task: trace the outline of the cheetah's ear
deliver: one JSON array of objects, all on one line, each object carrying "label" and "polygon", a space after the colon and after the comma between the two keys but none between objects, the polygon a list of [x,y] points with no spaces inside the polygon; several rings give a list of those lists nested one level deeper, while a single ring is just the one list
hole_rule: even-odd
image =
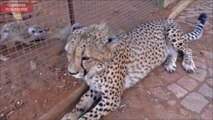
[{"label": "cheetah's ear", "polygon": [[111,36],[108,38],[107,39],[105,43],[105,45],[109,48],[111,49],[109,50],[113,50],[116,46],[118,42],[118,38],[113,36]]},{"label": "cheetah's ear", "polygon": [[99,29],[99,30],[104,31],[102,30],[107,30],[108,28],[108,27],[105,22],[103,22],[97,25]]},{"label": "cheetah's ear", "polygon": [[71,26],[72,32],[78,29],[80,29],[84,27],[83,25],[79,23],[76,23]]},{"label": "cheetah's ear", "polygon": [[114,37],[108,37],[106,43],[107,44],[113,43],[117,42],[117,38],[113,36]]},{"label": "cheetah's ear", "polygon": [[75,31],[75,30],[83,28],[84,26],[79,23],[76,23],[71,26],[70,24],[66,26],[66,27],[62,29],[53,36],[53,38],[65,40],[68,40],[69,36],[72,35],[73,31]]}]

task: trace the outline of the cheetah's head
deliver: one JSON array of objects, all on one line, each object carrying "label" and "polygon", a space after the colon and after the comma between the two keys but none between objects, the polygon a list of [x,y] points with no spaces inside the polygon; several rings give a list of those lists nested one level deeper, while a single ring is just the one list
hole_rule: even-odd
[{"label": "cheetah's head", "polygon": [[[67,43],[65,46],[65,50],[68,61],[68,73],[76,78],[82,78],[87,74],[89,69],[97,63],[93,61],[98,61],[102,63],[104,63],[104,61],[109,60],[112,56],[112,52],[115,47],[117,44],[118,39],[114,33],[104,24],[94,24],[96,25],[91,25],[84,27],[79,27],[78,25],[78,29],[73,30],[73,32],[68,39]],[[89,64],[86,63],[89,61]],[[85,66],[88,65],[90,66]]]}]

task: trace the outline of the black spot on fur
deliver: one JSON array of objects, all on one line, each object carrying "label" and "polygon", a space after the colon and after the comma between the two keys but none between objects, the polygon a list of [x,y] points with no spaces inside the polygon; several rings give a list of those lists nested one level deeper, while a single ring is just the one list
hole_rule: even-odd
[{"label": "black spot on fur", "polygon": [[170,29],[167,29],[167,31],[170,31]]},{"label": "black spot on fur", "polygon": [[105,76],[104,79],[105,83],[107,80],[107,78]]},{"label": "black spot on fur", "polygon": [[108,112],[111,110],[107,109],[102,110]]},{"label": "black spot on fur", "polygon": [[94,99],[95,102],[97,99],[96,95],[93,99]]},{"label": "black spot on fur", "polygon": [[99,104],[102,108],[103,104],[103,103],[99,103]]},{"label": "black spot on fur", "polygon": [[105,99],[109,99],[109,97],[105,96],[104,97]]},{"label": "black spot on fur", "polygon": [[175,38],[174,40],[173,38],[172,42],[176,42]]},{"label": "black spot on fur", "polygon": [[107,102],[106,101],[106,105],[109,105],[111,103]]}]

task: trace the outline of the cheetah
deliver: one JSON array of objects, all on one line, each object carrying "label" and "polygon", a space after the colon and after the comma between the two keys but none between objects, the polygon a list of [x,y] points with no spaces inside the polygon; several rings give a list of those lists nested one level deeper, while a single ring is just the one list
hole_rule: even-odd
[{"label": "cheetah", "polygon": [[[21,21],[17,21],[19,22],[12,22],[4,25],[1,30],[0,33],[0,44],[1,46],[6,45],[8,49],[9,48],[15,46],[15,42],[20,42],[28,45],[32,44],[33,41],[41,38],[46,35],[46,30],[37,25],[34,25],[30,26]],[[1,55],[0,56],[0,60],[6,61],[9,60],[9,57],[8,57]]]},{"label": "cheetah", "polygon": [[[67,43],[65,46],[65,50],[68,61],[68,73],[76,78],[84,78],[84,79],[89,87],[89,89],[81,98],[79,102],[70,113],[67,113],[61,120],[98,120],[107,115],[119,107],[121,100],[121,96],[124,91],[125,90],[135,85],[139,81],[141,80],[156,67],[164,63],[165,69],[169,72],[175,72],[176,68],[177,51],[182,51],[184,55],[183,56],[182,66],[187,72],[192,73],[195,69],[195,65],[192,58],[192,52],[188,45],[189,42],[199,39],[202,35],[205,22],[208,14],[202,13],[199,17],[196,25],[193,31],[188,33],[184,33],[180,26],[174,20],[168,19],[164,19],[149,21],[138,26],[127,32],[122,34],[118,34],[110,29],[104,24],[96,24],[74,30]],[[97,103],[92,109],[91,106],[95,103]]]}]

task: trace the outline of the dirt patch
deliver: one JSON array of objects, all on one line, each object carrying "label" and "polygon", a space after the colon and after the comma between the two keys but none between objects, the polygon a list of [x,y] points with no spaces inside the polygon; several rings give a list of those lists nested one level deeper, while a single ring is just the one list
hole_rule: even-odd
[{"label": "dirt patch", "polygon": [[[72,93],[81,83],[77,80],[75,80],[71,77],[66,75],[66,59],[61,50],[62,48],[53,47],[56,52],[51,52],[52,49],[46,50],[45,53],[42,49],[38,49],[35,51],[27,52],[36,54],[41,53],[39,57],[26,54],[26,58],[21,60],[15,59],[10,61],[6,64],[1,64],[1,77],[0,90],[1,88],[0,95],[1,93],[0,102],[0,111],[2,118],[5,118],[13,120],[22,119],[38,119],[42,115],[47,112],[56,104],[60,101],[66,96]],[[4,68],[10,64],[15,65],[11,67],[10,65],[8,69]]]},{"label": "dirt patch", "polygon": [[[56,104],[75,90],[81,83],[71,77],[67,76],[66,71],[66,65],[67,61],[63,52],[63,48],[66,41],[55,40],[47,38],[41,41],[34,45],[29,46],[18,43],[12,48],[1,47],[0,54],[9,56],[12,59],[6,62],[0,61],[0,120],[19,120],[23,119],[30,120],[38,119],[42,115],[47,112]],[[50,28],[50,36],[56,32],[61,27],[69,24],[68,6],[66,0],[57,1],[57,0],[37,0],[33,2],[33,13],[29,13],[23,14],[23,19],[27,24],[32,25],[36,24],[41,26],[45,28]],[[15,20],[11,14],[0,13],[0,27],[7,23],[14,22]]]}]

